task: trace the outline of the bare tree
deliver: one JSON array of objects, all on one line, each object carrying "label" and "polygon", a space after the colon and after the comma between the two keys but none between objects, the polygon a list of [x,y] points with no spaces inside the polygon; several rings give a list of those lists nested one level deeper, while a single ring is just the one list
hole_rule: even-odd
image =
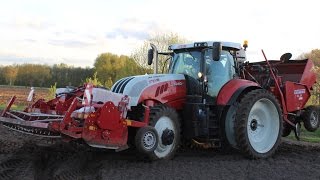
[{"label": "bare tree", "polygon": [[297,59],[311,59],[313,62],[315,66],[313,69],[316,72],[317,76],[317,82],[313,87],[312,95],[311,99],[310,97],[311,101],[310,103],[319,105],[320,103],[320,49],[313,49],[311,52],[305,53],[302,54],[297,57]]},{"label": "bare tree", "polygon": [[[156,45],[158,49],[159,52],[168,52],[168,46],[172,44],[185,43],[187,42],[187,40],[176,33],[165,33],[163,34],[157,34],[153,36],[149,39],[145,41],[143,45],[138,48],[132,53],[131,58],[139,65],[144,68],[149,69],[149,73],[151,68],[151,67],[147,65],[147,53],[149,48],[150,50],[150,43],[152,43]],[[159,58],[159,69],[160,71],[164,68],[167,57],[161,56]]]}]

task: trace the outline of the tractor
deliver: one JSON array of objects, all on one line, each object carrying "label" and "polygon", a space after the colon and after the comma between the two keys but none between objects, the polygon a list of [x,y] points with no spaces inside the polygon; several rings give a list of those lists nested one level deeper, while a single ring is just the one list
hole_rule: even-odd
[{"label": "tractor", "polygon": [[[158,52],[157,47],[151,43],[151,48],[148,52],[148,65],[154,65],[154,74],[126,77],[119,80],[113,85],[110,91],[87,84],[82,94],[71,99],[67,109],[57,119],[52,118],[40,119],[36,117],[47,116],[47,112],[35,113],[31,110],[21,113],[24,116],[18,116],[9,109],[13,101],[8,102],[8,107],[1,113],[0,122],[7,127],[24,132],[49,137],[61,138],[66,141],[75,141],[80,140],[92,147],[110,149],[120,151],[134,146],[141,154],[147,155],[152,160],[173,158],[182,142],[190,142],[204,148],[235,148],[251,159],[267,158],[273,155],[280,144],[282,136],[287,136],[293,131],[299,140],[301,122],[308,131],[314,131],[319,127],[318,110],[315,106],[304,107],[311,95],[312,87],[316,81],[316,77],[311,60],[290,60],[292,55],[288,53],[281,56],[280,60],[268,60],[263,52],[265,61],[250,63],[246,61],[246,55],[247,41],[243,45],[239,43],[206,41],[187,44],[176,44],[168,46],[169,52]],[[161,55],[169,56],[168,74],[158,74],[158,57]]]}]

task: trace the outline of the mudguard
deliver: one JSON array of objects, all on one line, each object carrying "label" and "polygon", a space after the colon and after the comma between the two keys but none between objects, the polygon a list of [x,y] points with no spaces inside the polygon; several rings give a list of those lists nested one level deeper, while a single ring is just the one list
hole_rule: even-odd
[{"label": "mudguard", "polygon": [[257,83],[250,81],[242,79],[235,79],[231,80],[224,85],[219,92],[217,98],[217,105],[230,105],[234,103],[237,99],[241,93],[247,90],[251,90],[261,88]]}]

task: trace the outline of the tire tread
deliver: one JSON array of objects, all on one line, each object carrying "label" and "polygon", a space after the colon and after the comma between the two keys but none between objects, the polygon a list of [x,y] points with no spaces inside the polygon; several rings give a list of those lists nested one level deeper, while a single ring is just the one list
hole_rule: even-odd
[{"label": "tire tread", "polygon": [[[282,122],[283,124],[282,115],[282,111],[279,104],[278,100],[268,91],[264,89],[257,89],[249,92],[245,95],[244,95],[240,101],[236,114],[235,129],[236,141],[237,145],[244,155],[252,159],[265,158],[272,156],[275,152],[280,142],[282,134]],[[256,101],[260,99],[261,98],[267,98],[273,102],[277,108],[278,112],[279,112],[280,124],[279,133],[278,138],[275,144],[271,150],[267,152],[262,154],[255,151],[251,146],[249,140],[247,136],[247,118],[253,105]]]},{"label": "tire tread", "polygon": [[[168,160],[173,158],[176,152],[180,145],[181,137],[181,128],[180,119],[178,114],[175,109],[172,108],[165,105],[156,105],[150,109],[150,116],[149,125],[153,127],[154,127],[159,118],[160,118],[163,116],[168,116],[173,122],[176,125],[178,133],[175,136],[175,140],[176,145],[174,148],[166,157],[162,158],[161,159]],[[155,153],[151,153],[150,155],[150,159],[152,160],[156,160],[160,159],[155,155]],[[159,140],[161,138],[160,134],[159,136]]]}]

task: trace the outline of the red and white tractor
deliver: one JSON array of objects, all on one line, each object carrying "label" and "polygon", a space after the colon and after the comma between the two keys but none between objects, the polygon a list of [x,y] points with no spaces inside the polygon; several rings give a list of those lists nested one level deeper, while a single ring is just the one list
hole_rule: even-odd
[{"label": "red and white tractor", "polygon": [[[278,60],[268,60],[252,63],[246,62],[245,51],[247,47],[247,42],[242,46],[238,43],[208,41],[188,44],[177,44],[169,46],[170,52],[158,52],[154,44],[148,53],[148,64],[155,64],[155,74],[128,77],[121,79],[115,83],[110,91],[87,84],[79,91],[64,94],[64,99],[59,97],[51,103],[42,102],[40,106],[33,106],[22,112],[9,110],[14,100],[9,102],[0,119],[3,125],[19,131],[48,137],[61,138],[66,141],[82,140],[92,147],[112,149],[119,151],[134,146],[138,151],[147,155],[152,159],[168,159],[172,158],[183,140],[192,142],[206,148],[211,147],[232,147],[238,149],[250,158],[267,158],[274,154],[280,142],[282,135],[287,136],[293,129],[298,139],[302,121],[307,130],[314,131],[319,127],[318,110],[313,106],[304,108],[310,96],[313,84],[317,81],[311,60],[290,60],[292,54],[286,53]],[[169,55],[169,74],[158,74],[158,55]]]}]

